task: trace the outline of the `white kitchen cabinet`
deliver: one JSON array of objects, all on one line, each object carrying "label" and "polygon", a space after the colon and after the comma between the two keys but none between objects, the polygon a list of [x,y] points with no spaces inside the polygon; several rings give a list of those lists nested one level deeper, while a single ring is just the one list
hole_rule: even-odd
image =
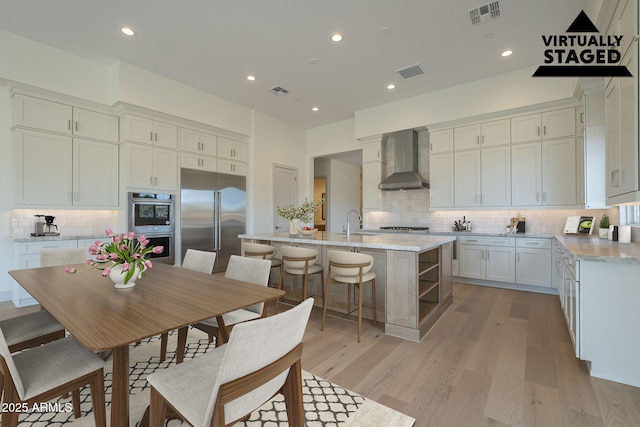
[{"label": "white kitchen cabinet", "polygon": [[429,135],[430,149],[430,153],[434,154],[439,153],[449,152],[453,151],[454,145],[454,129],[445,129],[443,130],[430,132]]},{"label": "white kitchen cabinet", "polygon": [[[578,177],[582,177],[584,185],[584,200],[578,200],[584,203],[587,209],[604,209],[609,208],[606,204],[606,153],[605,96],[603,86],[586,90],[583,99],[585,113],[584,128],[584,167]],[[579,183],[578,188],[582,188]]]},{"label": "white kitchen cabinet", "polygon": [[162,149],[146,145],[129,143],[121,144],[121,168],[123,176],[123,180],[126,186],[143,189],[147,189],[171,191],[177,191],[178,185],[178,174],[177,151]]},{"label": "white kitchen cabinet", "polygon": [[363,209],[370,210],[380,210],[382,206],[382,191],[378,187],[383,178],[384,153],[382,141],[379,139],[375,141],[362,143],[363,151],[362,182],[362,201]]},{"label": "white kitchen cabinet", "polygon": [[576,154],[576,142],[575,138],[560,139],[542,142],[542,175],[542,191],[541,204],[553,206],[568,205],[575,205],[577,202],[576,194],[577,190],[576,179],[576,169],[577,165]]},{"label": "white kitchen cabinet", "polygon": [[120,116],[120,142],[134,142],[145,143],[164,148],[171,149],[178,149],[178,127],[175,125],[127,113]]},{"label": "white kitchen cabinet", "polygon": [[15,204],[22,205],[70,206],[72,201],[69,195],[73,185],[72,168],[72,162],[73,146],[71,137],[22,129],[16,129],[14,133],[15,143]]},{"label": "white kitchen cabinet", "polygon": [[218,137],[217,146],[217,157],[232,160],[238,162],[246,162],[248,159],[248,148],[246,143],[229,139],[228,138]]},{"label": "white kitchen cabinet", "polygon": [[459,239],[459,275],[466,278],[504,282],[515,282],[515,245],[514,238],[506,237],[466,236],[461,236]]},{"label": "white kitchen cabinet", "polygon": [[456,151],[461,150],[509,144],[510,142],[510,119],[499,120],[460,127],[454,129],[454,147]]},{"label": "white kitchen cabinet", "polygon": [[476,207],[481,206],[480,195],[482,191],[481,182],[481,150],[471,150],[467,151],[454,152],[454,186],[455,190],[454,197],[456,207]]},{"label": "white kitchen cabinet", "polygon": [[513,206],[554,206],[575,205],[577,201],[576,167],[576,142],[574,137],[563,139],[513,145],[511,149],[511,201]]},{"label": "white kitchen cabinet", "polygon": [[247,164],[243,162],[237,162],[224,159],[217,159],[217,172],[224,173],[234,175],[247,176]]},{"label": "white kitchen cabinet", "polygon": [[509,206],[511,199],[510,146],[503,146],[484,149],[455,152],[454,180],[455,184],[455,207],[500,206]]},{"label": "white kitchen cabinet", "polygon": [[551,239],[524,238],[526,239],[517,238],[516,241],[516,275],[515,282],[519,284],[549,287],[553,287],[553,283],[551,277],[552,268],[551,255]]},{"label": "white kitchen cabinet", "polygon": [[[454,207],[454,155],[451,151],[450,153],[430,155],[430,208]],[[364,167],[363,169],[363,178],[364,176]]]},{"label": "white kitchen cabinet", "polygon": [[[47,241],[19,242],[14,243],[14,269],[23,269],[40,267],[40,251],[45,250],[69,248],[77,248],[77,240],[49,240]],[[37,301],[16,282],[13,280],[12,295],[12,300],[16,307],[22,307],[37,304]]]},{"label": "white kitchen cabinet", "polygon": [[631,78],[613,78],[606,89],[606,137],[607,171],[606,194],[608,202],[615,203],[635,201],[638,197],[632,194],[640,190],[638,161],[637,122],[634,116],[638,114],[637,95],[638,91],[637,80],[637,47],[628,50],[627,56],[621,61],[635,77]]},{"label": "white kitchen cabinet", "polygon": [[103,113],[65,104],[60,102],[56,102],[16,93],[14,97],[14,126],[35,129],[80,137],[114,142],[118,142],[118,117]]},{"label": "white kitchen cabinet", "polygon": [[576,135],[576,114],[574,106],[567,108],[520,116],[511,118],[511,143],[517,143],[534,141],[538,141],[542,139],[551,139]]},{"label": "white kitchen cabinet", "polygon": [[218,158],[214,157],[194,154],[183,152],[180,155],[180,167],[183,168],[194,169],[213,172],[217,171]]},{"label": "white kitchen cabinet", "polygon": [[193,153],[200,155],[213,156],[217,156],[217,136],[191,129],[185,128],[180,128],[180,143],[181,151]]},{"label": "white kitchen cabinet", "polygon": [[15,163],[16,171],[15,204],[20,205],[107,207],[118,206],[118,145],[67,136],[22,129],[16,129],[14,133],[16,159]]},{"label": "white kitchen cabinet", "polygon": [[74,206],[103,207],[113,207],[118,206],[118,175],[119,153],[118,145],[82,139],[73,138],[73,179],[72,202]]}]

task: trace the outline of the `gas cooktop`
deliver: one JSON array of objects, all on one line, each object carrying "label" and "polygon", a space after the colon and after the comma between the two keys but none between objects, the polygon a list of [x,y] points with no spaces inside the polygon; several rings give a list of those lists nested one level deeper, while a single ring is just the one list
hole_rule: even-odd
[{"label": "gas cooktop", "polygon": [[430,227],[420,226],[384,226],[379,228],[382,230],[403,231],[428,231]]}]

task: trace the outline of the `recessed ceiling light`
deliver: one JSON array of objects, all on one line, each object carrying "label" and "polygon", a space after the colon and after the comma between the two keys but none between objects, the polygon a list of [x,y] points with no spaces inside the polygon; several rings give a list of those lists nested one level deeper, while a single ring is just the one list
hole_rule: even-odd
[{"label": "recessed ceiling light", "polygon": [[385,87],[389,90],[392,90],[396,88],[396,85],[392,83],[389,84]]},{"label": "recessed ceiling light", "polygon": [[339,42],[343,40],[343,36],[340,34],[336,33],[331,36],[331,40],[334,42]]},{"label": "recessed ceiling light", "polygon": [[507,57],[512,55],[513,53],[513,51],[511,50],[506,50],[501,53],[502,58],[503,57]]},{"label": "recessed ceiling light", "polygon": [[314,65],[319,63],[319,59],[315,58],[311,58],[309,61],[309,63]]},{"label": "recessed ceiling light", "polygon": [[316,112],[319,111],[319,107],[314,107],[316,106],[312,107],[312,111]]},{"label": "recessed ceiling light", "polygon": [[246,79],[250,81],[255,81],[256,79],[257,78],[253,75],[247,75]]},{"label": "recessed ceiling light", "polygon": [[136,31],[129,27],[124,26],[126,27],[121,27],[121,29],[120,29],[122,33],[128,36],[133,36],[137,35]]},{"label": "recessed ceiling light", "polygon": [[380,29],[379,32],[381,35],[385,35],[385,36],[390,34],[391,32],[391,28],[385,26]]}]

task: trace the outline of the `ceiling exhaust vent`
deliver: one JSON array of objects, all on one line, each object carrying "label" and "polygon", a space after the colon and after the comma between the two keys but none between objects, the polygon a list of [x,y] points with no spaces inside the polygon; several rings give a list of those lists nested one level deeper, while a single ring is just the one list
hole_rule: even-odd
[{"label": "ceiling exhaust vent", "polygon": [[424,74],[424,71],[420,64],[417,64],[401,69],[395,71],[401,75],[404,80],[409,79]]},{"label": "ceiling exhaust vent", "polygon": [[279,86],[277,86],[270,89],[269,88],[269,92],[275,95],[281,96],[285,95],[289,93],[289,91]]},{"label": "ceiling exhaust vent", "polygon": [[476,8],[469,10],[469,16],[472,24],[476,24],[488,22],[493,19],[501,16],[502,14],[500,7],[499,1],[495,1],[480,6]]}]

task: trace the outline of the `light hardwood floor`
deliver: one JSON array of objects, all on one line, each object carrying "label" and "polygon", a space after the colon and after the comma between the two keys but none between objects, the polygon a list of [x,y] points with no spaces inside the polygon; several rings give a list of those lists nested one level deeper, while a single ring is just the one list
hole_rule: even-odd
[{"label": "light hardwood floor", "polygon": [[[376,329],[369,321],[363,321],[362,343],[357,343],[357,324],[353,316],[351,321],[329,316],[324,333],[320,331],[321,311],[315,307],[304,339],[303,369],[311,372],[415,418],[417,426],[640,426],[640,389],[590,377],[585,364],[575,358],[557,296],[546,295],[469,285],[455,284],[453,305],[420,344],[384,335],[381,322]],[[0,319],[31,311],[36,308],[15,309],[11,303],[0,303]],[[275,304],[267,307],[270,314],[275,311]]]}]

